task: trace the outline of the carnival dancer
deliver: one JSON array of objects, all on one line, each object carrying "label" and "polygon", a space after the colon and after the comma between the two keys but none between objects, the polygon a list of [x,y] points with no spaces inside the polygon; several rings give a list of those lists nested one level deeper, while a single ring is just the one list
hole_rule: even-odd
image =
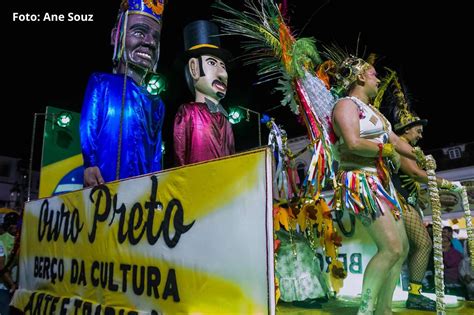
[{"label": "carnival dancer", "polygon": [[80,130],[82,151],[84,162],[84,185],[89,186],[161,170],[162,155],[161,151],[162,135],[161,131],[164,117],[165,108],[160,96],[153,92],[148,83],[156,70],[160,51],[160,38],[164,6],[163,1],[125,0],[121,3],[116,23],[111,35],[114,52],[113,59],[114,65],[113,74],[103,73],[95,73],[90,76],[84,99],[81,115]]},{"label": "carnival dancer", "polygon": [[[414,161],[401,155],[400,160],[401,164],[399,172],[392,175],[392,182],[401,196],[399,200],[403,208],[403,220],[409,242],[410,249],[407,260],[410,280],[409,291],[406,307],[412,309],[436,311],[436,302],[421,294],[422,283],[428,264],[433,245],[430,237],[422,219],[422,211],[419,204],[420,184],[428,184],[428,174]],[[425,119],[420,119],[410,108],[410,103],[404,88],[400,83],[396,72],[387,68],[389,73],[382,81],[381,87],[374,102],[374,107],[380,107],[381,112],[390,120],[393,126],[393,130],[401,139],[414,147],[423,136],[423,128],[429,122]],[[437,177],[437,181],[439,189],[447,189],[458,193],[461,189],[459,184]]]},{"label": "carnival dancer", "polygon": [[411,146],[403,141],[393,132],[387,119],[376,109],[370,103],[377,93],[379,82],[375,68],[365,60],[333,50],[328,54],[337,64],[335,76],[339,86],[347,96],[339,99],[335,105],[332,118],[335,133],[338,138],[336,145],[339,158],[339,171],[337,177],[338,186],[335,191],[335,200],[336,208],[353,213],[360,221],[377,247],[377,252],[370,260],[364,273],[361,302],[358,314],[391,314],[392,297],[404,261],[408,252],[408,242],[404,226],[400,216],[401,209],[391,180],[389,166],[396,173],[400,164],[400,157],[399,153],[409,158],[421,161],[423,157],[417,156]]},{"label": "carnival dancer", "polygon": [[184,30],[184,39],[186,63],[185,68],[185,77],[189,88],[195,97],[194,101],[180,106],[174,119],[174,151],[177,165],[184,165],[226,156],[235,153],[233,131],[226,111],[220,103],[227,93],[228,77],[226,65],[231,60],[231,54],[226,50],[220,47],[219,30],[216,24],[206,20],[198,20],[187,25]]}]

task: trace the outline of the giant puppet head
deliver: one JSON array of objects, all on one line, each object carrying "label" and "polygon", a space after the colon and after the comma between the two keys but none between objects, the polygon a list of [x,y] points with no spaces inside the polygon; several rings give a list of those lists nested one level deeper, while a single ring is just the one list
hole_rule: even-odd
[{"label": "giant puppet head", "polygon": [[123,73],[127,72],[137,83],[142,83],[148,73],[155,71],[158,62],[160,51],[160,39],[162,23],[162,15],[164,8],[164,0],[123,0],[119,12],[116,25],[112,31],[112,43],[114,46],[114,71],[117,73]]},{"label": "giant puppet head", "polygon": [[218,26],[211,22],[204,20],[198,20],[187,25],[184,29],[185,58],[187,62],[185,66],[185,74],[188,87],[195,96],[195,102],[204,102],[208,99],[218,104],[225,96],[227,91],[228,73],[227,75],[226,65],[232,57],[228,51],[220,47],[219,32]]}]

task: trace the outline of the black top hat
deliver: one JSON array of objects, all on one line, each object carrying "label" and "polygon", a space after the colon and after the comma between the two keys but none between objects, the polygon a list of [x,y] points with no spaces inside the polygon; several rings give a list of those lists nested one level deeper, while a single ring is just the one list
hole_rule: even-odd
[{"label": "black top hat", "polygon": [[218,25],[206,20],[197,20],[186,25],[183,32],[184,38],[185,57],[188,58],[196,57],[207,54],[215,56],[227,63],[233,58],[230,52],[220,47],[219,30]]},{"label": "black top hat", "polygon": [[419,125],[426,126],[429,120],[425,119],[421,119],[413,113],[411,112],[407,113],[403,113],[400,111],[394,111],[394,116],[395,124],[393,125],[393,129],[395,133],[400,134],[409,129],[415,126]]},{"label": "black top hat", "polygon": [[389,120],[392,125],[393,131],[397,134],[402,134],[406,130],[418,125],[426,126],[429,120],[425,119],[421,119],[412,111],[408,108],[401,108],[396,104],[399,104],[399,100],[394,94],[385,95],[381,105],[380,110],[385,117]]}]

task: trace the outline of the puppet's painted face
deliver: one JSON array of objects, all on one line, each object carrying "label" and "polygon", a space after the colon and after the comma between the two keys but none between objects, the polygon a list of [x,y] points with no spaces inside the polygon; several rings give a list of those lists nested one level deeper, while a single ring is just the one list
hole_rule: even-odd
[{"label": "puppet's painted face", "polygon": [[228,76],[226,69],[225,63],[219,58],[211,55],[203,55],[198,58],[201,58],[202,69],[205,76],[200,76],[195,83],[196,94],[200,93],[216,101],[218,101],[224,98],[226,94],[227,90],[227,86]]},{"label": "puppet's painted face", "polygon": [[131,14],[128,16],[127,31],[125,42],[125,54],[128,61],[145,68],[151,70],[155,67],[159,59],[161,26],[158,22],[151,18],[141,14]]}]

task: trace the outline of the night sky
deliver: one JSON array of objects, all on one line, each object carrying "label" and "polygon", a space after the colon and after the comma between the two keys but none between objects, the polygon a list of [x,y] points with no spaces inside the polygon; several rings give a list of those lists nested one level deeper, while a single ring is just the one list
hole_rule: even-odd
[{"label": "night sky", "polygon": [[[473,141],[471,106],[472,55],[467,47],[472,36],[468,31],[469,11],[466,7],[454,6],[456,2],[416,4],[412,1],[332,1],[288,0],[290,24],[298,36],[314,36],[319,41],[325,43],[335,42],[354,50],[360,33],[359,51],[374,52],[383,57],[377,66],[389,66],[400,72],[411,94],[417,114],[429,120],[421,146],[427,150]],[[80,112],[83,96],[89,75],[97,71],[110,72],[112,52],[110,44],[110,31],[115,21],[120,0],[108,0],[73,2],[31,1],[8,1],[5,20],[9,25],[3,29],[3,93],[0,155],[29,159],[33,113],[45,111],[47,105]],[[189,22],[199,19],[210,19],[218,11],[209,7],[213,1],[201,0],[197,1],[169,0],[165,12],[161,43],[161,54],[158,71],[167,77],[169,86],[163,97],[167,108],[163,133],[167,148],[165,167],[172,167],[172,124],[177,106],[193,98],[185,85],[181,68],[176,66],[176,58],[183,50],[182,28]],[[240,105],[262,113],[279,104],[281,95],[273,92],[274,82],[255,87],[255,68],[238,65],[229,71],[229,92],[222,104],[229,106]],[[81,14],[93,14],[94,22],[27,22],[13,21],[13,12],[24,14],[67,14],[71,12]],[[251,114],[250,121],[233,126],[238,152],[258,145],[256,115]],[[280,107],[268,113],[285,126],[290,137],[305,135],[305,131],[288,108]],[[242,53],[237,37],[225,37],[221,44],[236,56]],[[41,122],[38,126],[35,150],[35,167],[39,167],[42,126]],[[235,7],[243,7],[240,1],[225,1]],[[264,125],[263,144],[267,141]]]}]

